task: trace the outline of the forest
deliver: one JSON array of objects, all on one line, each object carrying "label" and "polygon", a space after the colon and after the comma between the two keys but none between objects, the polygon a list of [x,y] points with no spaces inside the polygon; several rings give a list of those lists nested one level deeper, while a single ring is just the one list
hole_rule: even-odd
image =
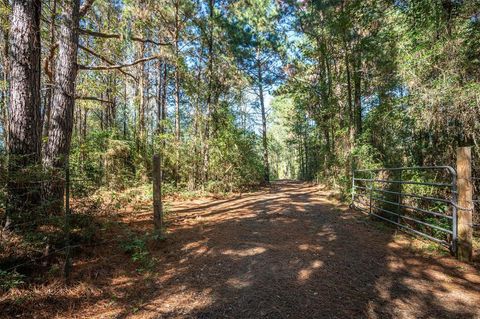
[{"label": "forest", "polygon": [[[224,273],[217,283],[235,281],[235,289],[213,288],[212,294],[205,292],[208,285],[193,274],[201,268],[216,267],[227,255],[244,268],[257,267],[242,261],[267,254],[272,248],[276,234],[304,233],[299,216],[289,227],[281,218],[264,231],[266,246],[245,248],[236,244],[251,245],[265,215],[305,210],[308,222],[327,233],[338,221],[329,215],[319,222],[308,214],[340,210],[355,190],[354,169],[455,166],[458,147],[472,147],[473,191],[480,187],[479,143],[480,125],[480,0],[0,0],[0,311],[11,317],[85,317],[246,318],[318,317],[321,306],[332,307],[328,317],[408,318],[420,316],[469,318],[470,313],[418,295],[397,293],[397,298],[414,298],[419,309],[396,313],[393,299],[372,307],[369,300],[378,300],[383,295],[352,294],[352,305],[337,309],[327,297],[316,304],[311,315],[299,305],[310,302],[301,289],[291,282],[276,287],[293,294],[278,293],[281,304],[271,300],[278,291],[271,285],[277,267],[260,276],[260,270],[230,278]],[[179,253],[202,244],[203,237],[225,248],[213,261]],[[283,269],[286,279],[291,271],[310,284],[326,262],[296,256],[309,267]],[[339,202],[320,203],[309,193],[302,193],[302,187],[332,192]],[[106,292],[108,286],[124,277],[137,280],[134,288]],[[152,279],[154,274],[176,277],[175,272],[193,296],[180,293],[173,279]],[[161,295],[148,291],[149,301],[132,298],[141,290],[150,291],[149,284],[168,288]],[[147,310],[146,303],[161,299],[172,303],[173,310]],[[386,270],[389,251],[386,242],[376,251]],[[410,187],[410,193],[443,196],[427,187]],[[352,230],[345,224],[332,230],[338,241]],[[373,274],[359,280],[357,288],[385,274]],[[416,182],[433,178],[430,173],[408,175]],[[303,251],[296,246],[282,237],[285,251]],[[480,295],[478,288],[462,287],[473,300]],[[347,300],[354,289],[341,290],[334,297]],[[276,192],[290,196],[293,204],[271,197]],[[253,194],[254,202],[234,203],[245,194]],[[479,283],[478,265],[466,270]],[[262,306],[254,308],[248,298],[257,294]],[[445,219],[430,220],[436,229],[446,225]],[[448,207],[436,205],[433,214],[448,213]],[[261,220],[249,220],[245,206]],[[480,219],[473,206],[473,223],[477,226]],[[261,262],[274,265],[278,261],[271,256]],[[99,301],[112,301],[99,312]],[[220,210],[213,221],[211,206]],[[451,265],[452,280],[460,280]],[[422,260],[426,270],[432,261]],[[424,201],[419,211],[429,209]],[[64,278],[71,288],[62,288]],[[438,237],[435,229],[428,236]],[[342,274],[355,275],[348,269]]]}]

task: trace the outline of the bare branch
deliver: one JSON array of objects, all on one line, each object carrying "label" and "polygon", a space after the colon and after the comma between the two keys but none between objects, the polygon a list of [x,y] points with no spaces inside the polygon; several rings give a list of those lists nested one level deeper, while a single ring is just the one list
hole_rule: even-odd
[{"label": "bare branch", "polygon": [[79,13],[80,17],[82,17],[86,14],[93,4],[93,2],[96,0],[85,0],[85,1],[81,7],[80,6]]},{"label": "bare branch", "polygon": [[146,62],[151,60],[160,58],[160,56],[156,55],[154,55],[154,56],[142,58],[134,61],[130,63],[114,65],[102,66],[90,66],[78,65],[79,69],[82,70],[111,70],[120,69],[132,66],[137,64]]},{"label": "bare branch", "polygon": [[102,99],[97,97],[91,96],[76,96],[75,99],[80,100],[87,100],[96,101],[104,103],[114,104],[114,102],[107,100]]},{"label": "bare branch", "polygon": [[[110,65],[115,65],[115,63],[108,59],[104,57],[90,49],[79,44],[79,48],[88,53],[96,57]],[[118,71],[125,75],[129,76],[135,80],[136,82],[137,78],[135,76],[121,69],[118,69]]]},{"label": "bare branch", "polygon": [[[80,33],[83,34],[92,36],[96,37],[107,38],[111,38],[120,39],[123,37],[119,34],[112,34],[99,32],[83,29],[79,29]],[[171,46],[172,44],[168,42],[159,42],[149,39],[145,39],[138,37],[134,36],[130,38],[130,40],[138,42],[149,43],[160,46]]]}]

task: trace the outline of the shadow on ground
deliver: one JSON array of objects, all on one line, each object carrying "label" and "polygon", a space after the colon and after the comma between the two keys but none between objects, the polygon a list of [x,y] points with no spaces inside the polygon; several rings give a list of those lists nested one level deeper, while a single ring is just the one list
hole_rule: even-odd
[{"label": "shadow on ground", "polygon": [[[113,255],[109,260],[110,268],[105,268],[89,282],[92,291],[90,295],[46,297],[36,302],[40,305],[47,304],[56,311],[51,316],[70,317],[157,318],[480,318],[480,276],[475,268],[458,262],[449,257],[434,257],[416,253],[408,248],[408,242],[395,235],[392,230],[382,230],[366,223],[360,213],[349,210],[329,198],[329,193],[311,185],[289,181],[281,181],[273,184],[271,189],[227,200],[180,203],[174,204],[170,217],[169,238],[155,249],[156,269],[148,275],[136,275],[129,266],[121,267]],[[137,229],[145,229],[151,226],[150,215],[132,221],[131,226]],[[94,261],[89,267],[78,265],[79,272],[91,270],[98,261]]]}]

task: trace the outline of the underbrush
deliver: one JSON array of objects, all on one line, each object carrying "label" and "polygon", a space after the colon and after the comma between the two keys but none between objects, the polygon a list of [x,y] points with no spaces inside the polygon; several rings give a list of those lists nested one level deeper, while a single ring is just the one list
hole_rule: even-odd
[{"label": "underbrush", "polygon": [[67,249],[77,252],[79,248],[88,246],[99,240],[97,235],[100,231],[101,222],[97,220],[93,214],[73,210],[69,225],[70,232],[69,241],[66,240],[64,216],[55,216],[37,220],[26,227],[20,224],[4,226],[0,231],[0,276],[0,289],[4,291],[20,286],[45,282],[52,278],[61,275]]},{"label": "underbrush", "polygon": [[[87,197],[71,199],[71,216],[69,224],[70,235],[67,243],[66,237],[65,216],[48,216],[40,217],[26,225],[18,224],[0,228],[0,290],[7,291],[13,288],[24,288],[57,279],[62,279],[67,247],[70,247],[75,273],[75,262],[91,258],[95,251],[99,251],[105,247],[111,247],[129,258],[137,273],[149,272],[155,265],[155,259],[151,252],[157,243],[165,239],[166,229],[162,231],[163,237],[152,231],[146,231],[140,230],[130,224],[146,218],[148,227],[153,228],[153,224],[149,225],[152,211],[152,189],[151,184],[144,184],[119,191],[114,191],[100,188]],[[215,195],[203,191],[191,191],[185,190],[178,193],[167,187],[164,198],[179,200],[184,200]],[[169,213],[169,205],[164,201],[164,219]],[[227,194],[214,194],[218,196],[227,196]]]},{"label": "underbrush", "polygon": [[153,232],[152,234],[148,233],[144,235],[132,233],[124,240],[120,242],[120,246],[123,251],[130,256],[131,261],[135,264],[136,268],[136,272],[141,273],[152,270],[156,263],[156,259],[152,255],[151,251],[151,247],[160,241],[165,239],[165,235],[163,235]]},{"label": "underbrush", "polygon": [[0,270],[0,291],[7,291],[10,289],[18,287],[23,284],[24,284],[25,275],[21,274],[20,274],[16,271],[15,270],[9,271]]},{"label": "underbrush", "polygon": [[[149,182],[120,190],[100,188],[83,198],[71,198],[71,215],[69,224],[70,236],[67,242],[65,216],[40,216],[26,225],[16,224],[9,227],[0,228],[0,291],[7,291],[13,288],[26,288],[54,280],[62,280],[67,247],[70,249],[73,262],[73,275],[75,276],[75,263],[85,262],[107,247],[110,254],[114,251],[127,257],[137,273],[148,272],[154,268],[156,261],[152,253],[158,243],[165,239],[166,229],[162,231],[163,237],[151,230],[139,229],[135,224],[144,225],[152,230],[151,218],[153,214],[152,197],[152,186]],[[188,200],[205,197],[224,198],[234,194],[229,192],[192,191],[187,189],[178,190],[167,182],[163,189],[164,206],[163,204],[164,220],[168,220],[169,209],[168,200]]]}]

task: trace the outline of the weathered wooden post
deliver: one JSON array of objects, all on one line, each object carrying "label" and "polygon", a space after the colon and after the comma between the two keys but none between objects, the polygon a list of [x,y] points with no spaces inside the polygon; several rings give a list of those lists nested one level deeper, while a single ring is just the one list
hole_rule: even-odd
[{"label": "weathered wooden post", "polygon": [[471,147],[459,147],[457,150],[457,172],[458,212],[457,214],[458,218],[458,235],[457,256],[460,261],[472,261],[472,247],[473,227],[472,223],[473,207],[472,197],[473,197],[472,173],[471,160]]},{"label": "weathered wooden post", "polygon": [[[70,234],[71,230],[70,229],[70,219],[71,215],[70,206],[70,175],[69,160],[68,156],[65,162],[65,187],[64,191],[65,201],[64,211],[65,211],[64,221],[65,243],[65,255],[64,274],[66,283],[69,284],[70,280],[71,267],[72,267],[71,259]],[[59,180],[54,180],[54,183],[59,183]]]},{"label": "weathered wooden post", "polygon": [[156,153],[153,157],[153,170],[152,174],[153,188],[153,195],[154,217],[154,228],[157,233],[162,236],[163,218],[163,212],[161,196],[161,185],[162,181],[161,170],[161,165],[160,156]]}]

